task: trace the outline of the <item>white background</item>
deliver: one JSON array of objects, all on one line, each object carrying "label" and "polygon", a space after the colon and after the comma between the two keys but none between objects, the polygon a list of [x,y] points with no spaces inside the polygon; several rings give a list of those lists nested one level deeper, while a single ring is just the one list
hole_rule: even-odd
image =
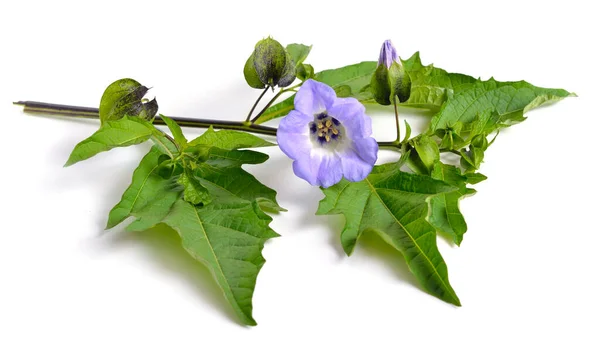
[{"label": "white background", "polygon": [[[0,261],[0,354],[478,354],[600,354],[598,293],[600,240],[598,224],[598,157],[600,128],[598,110],[598,11],[583,1],[441,3],[390,1],[339,2],[278,0],[270,3],[242,2],[8,1],[0,5],[1,66]],[[104,88],[118,78],[131,77],[152,88],[163,114],[242,120],[259,92],[247,87],[242,75],[243,64],[257,41],[269,34],[284,44],[298,42],[315,45],[308,60],[318,71],[377,58],[382,40],[392,39],[404,59],[420,49],[423,61],[451,71],[506,81],[524,79],[538,86],[566,88],[580,96],[532,111],[524,123],[503,132],[488,151],[481,171],[490,178],[476,187],[479,192],[461,203],[470,228],[460,249],[439,238],[439,247],[449,267],[450,279],[464,306],[458,309],[427,294],[417,285],[400,254],[379,240],[362,240],[351,258],[345,256],[337,240],[344,220],[339,216],[314,216],[322,192],[292,175],[291,162],[275,147],[263,150],[273,157],[262,166],[248,168],[263,182],[277,190],[279,201],[290,212],[275,216],[271,226],[283,236],[268,242],[263,252],[267,261],[259,277],[253,302],[257,328],[241,327],[209,273],[183,251],[175,234],[165,228],[142,234],[103,230],[107,214],[130,181],[131,173],[149,145],[114,150],[67,169],[62,167],[74,145],[95,131],[98,122],[25,115],[11,101],[34,100],[96,107]],[[373,112],[375,136],[381,141],[395,138],[391,110]],[[426,126],[427,116],[416,111],[402,111],[417,133]],[[380,161],[390,161],[395,153],[380,154]],[[201,130],[184,130],[192,138]]]}]

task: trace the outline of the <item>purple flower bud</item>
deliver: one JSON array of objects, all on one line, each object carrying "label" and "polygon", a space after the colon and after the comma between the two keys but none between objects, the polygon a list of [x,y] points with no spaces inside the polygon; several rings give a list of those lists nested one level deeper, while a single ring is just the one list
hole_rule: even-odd
[{"label": "purple flower bud", "polygon": [[277,131],[277,141],[282,151],[293,160],[294,173],[311,184],[327,188],[337,183],[343,178],[353,182],[365,179],[371,171],[377,159],[378,147],[376,140],[371,137],[371,118],[365,114],[365,108],[356,98],[337,98],[334,90],[326,84],[309,79],[299,88],[294,101],[295,109],[282,119]]},{"label": "purple flower bud", "polygon": [[391,42],[391,40],[386,40],[383,44],[381,49],[379,58],[378,65],[385,64],[388,69],[389,69],[394,61],[399,62],[399,57],[395,48]]}]

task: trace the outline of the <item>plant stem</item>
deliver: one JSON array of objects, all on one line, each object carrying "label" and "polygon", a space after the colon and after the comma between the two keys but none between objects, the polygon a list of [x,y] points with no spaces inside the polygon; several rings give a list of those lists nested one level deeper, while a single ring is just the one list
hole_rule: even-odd
[{"label": "plant stem", "polygon": [[168,134],[164,132],[163,132],[165,137],[179,150],[180,150],[179,144],[175,141],[175,139]]},{"label": "plant stem", "polygon": [[394,94],[394,99],[393,101],[395,114],[396,128],[397,133],[397,137],[395,142],[400,142],[401,137],[400,134],[400,128],[398,111],[396,97]]},{"label": "plant stem", "polygon": [[281,89],[265,106],[251,121],[253,123],[257,121],[260,117],[267,109],[271,107],[271,106],[276,100],[276,99],[280,97],[283,93],[292,91],[301,85],[299,84],[294,86],[286,89]]},{"label": "plant stem", "polygon": [[[219,129],[228,129],[272,136],[276,136],[277,129],[272,127],[263,126],[254,124],[248,124],[244,122],[194,118],[180,117],[174,117],[168,116],[181,126],[188,127],[207,128],[211,127]],[[97,108],[65,105],[47,103],[30,101],[20,101],[13,104],[23,106],[24,111],[30,113],[38,113],[52,115],[66,116],[88,118],[99,118],[99,113]],[[154,124],[165,125],[164,121],[158,115],[153,122]]]},{"label": "plant stem", "polygon": [[[254,111],[256,107],[260,101],[269,89],[269,86],[267,86],[263,91],[255,102],[248,114],[245,122],[249,122]],[[254,123],[254,120],[253,121]]]},{"label": "plant stem", "polygon": [[392,149],[400,149],[402,148],[402,144],[400,142],[394,141],[387,141],[379,142],[380,141],[377,142],[379,147],[385,149],[385,148]]},{"label": "plant stem", "polygon": [[[248,132],[270,136],[276,136],[277,132],[277,128],[243,122],[181,117],[176,117],[168,116],[183,127],[210,128],[225,129]],[[63,116],[77,117],[99,119],[99,113],[97,108],[84,107],[29,101],[19,101],[12,104],[23,106],[24,112]],[[387,141],[385,142],[378,142],[379,147],[390,149],[401,149],[402,143],[395,141]],[[158,115],[152,123],[165,126],[165,122]]]}]

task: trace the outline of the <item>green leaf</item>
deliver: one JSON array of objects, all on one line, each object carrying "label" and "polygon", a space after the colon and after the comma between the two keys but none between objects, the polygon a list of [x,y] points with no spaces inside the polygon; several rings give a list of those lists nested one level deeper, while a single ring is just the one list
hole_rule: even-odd
[{"label": "green leaf", "polygon": [[211,204],[200,207],[196,207],[182,200],[177,200],[166,217],[160,221],[177,231],[181,238],[183,246],[189,254],[209,268],[227,299],[243,322],[248,325],[257,325],[252,316],[252,298],[258,273],[265,261],[261,253],[265,240],[278,236],[269,226],[272,219],[260,210],[256,202],[250,202],[238,199],[232,196],[218,195],[223,191],[212,190],[210,194],[216,197]]},{"label": "green leaf", "polygon": [[468,173],[464,175],[467,179],[467,183],[473,185],[483,181],[487,179],[487,176],[484,175],[480,173]]},{"label": "green leaf", "polygon": [[315,80],[322,82],[334,88],[338,86],[346,85],[350,87],[350,88],[354,96],[359,93],[370,84],[371,77],[377,66],[377,62],[371,61],[366,61],[361,63],[345,66],[340,68],[321,71],[315,74]]},{"label": "green leaf", "polygon": [[469,134],[471,129],[477,125],[478,118],[482,117],[489,118],[490,116],[484,113],[491,111],[498,114],[496,127],[501,127],[525,120],[524,115],[527,111],[543,104],[558,101],[573,94],[561,89],[547,89],[534,86],[524,81],[514,82],[499,82],[493,79],[486,81],[478,81],[465,90],[459,92],[452,96],[430,122],[429,133],[432,134],[439,130],[445,130],[449,128],[459,128],[463,134]]},{"label": "green leaf", "polygon": [[432,65],[424,66],[422,65],[419,52],[416,52],[411,58],[402,61],[403,66],[411,81],[410,98],[401,105],[406,106],[421,108],[438,111],[445,102],[456,93],[466,89],[476,82],[475,78],[463,74],[449,73],[443,69],[437,68]]},{"label": "green leaf", "polygon": [[289,44],[286,46],[286,50],[295,64],[297,68],[302,64],[309,54],[312,48],[312,44],[311,46],[300,44],[293,43],[295,44]]},{"label": "green leaf", "polygon": [[143,98],[149,89],[133,79],[126,78],[115,81],[107,87],[102,96],[99,108],[99,114],[102,124],[109,121],[115,120],[119,120],[126,115],[131,116],[136,116],[142,119],[149,120],[153,120],[158,109],[158,105],[155,99],[147,102],[143,102]]},{"label": "green leaf", "polygon": [[190,146],[200,145],[211,146],[227,150],[246,148],[252,148],[273,146],[276,145],[263,139],[251,134],[229,130],[223,130],[215,131],[211,126],[204,134],[189,142]]},{"label": "green leaf", "polygon": [[440,160],[440,154],[437,143],[431,138],[423,135],[419,135],[411,141],[418,155],[419,159],[422,163],[426,170],[427,176],[433,168],[435,162]]},{"label": "green leaf", "polygon": [[[372,75],[376,68],[378,62],[367,61],[335,69],[321,71],[315,74],[314,79],[330,86],[335,90],[341,87],[347,97],[354,97],[362,101],[367,101],[372,99],[372,95],[368,89]],[[294,107],[294,100],[295,94],[281,102],[272,106],[268,109],[257,119],[256,123],[260,124],[275,118],[283,116],[290,112]]]},{"label": "green leaf", "polygon": [[303,81],[304,81],[308,79],[314,78],[314,69],[312,65],[308,64],[302,64],[296,67],[296,74],[297,78]]},{"label": "green leaf", "polygon": [[241,151],[226,151],[215,148],[210,148],[209,157],[206,161],[197,164],[195,171],[196,175],[201,178],[202,184],[208,188],[207,184],[211,184],[224,190],[241,199],[249,201],[257,201],[263,210],[272,212],[285,211],[276,201],[276,192],[259,181],[251,174],[241,168],[241,164],[259,164],[267,160],[268,156],[262,153],[247,150]]},{"label": "green leaf", "polygon": [[124,193],[119,203],[113,207],[110,211],[106,228],[109,229],[117,225],[130,216],[138,216],[138,220],[129,229],[136,229],[136,225],[142,229],[146,229],[144,220],[149,220],[151,225],[163,219],[169,211],[172,205],[180,196],[180,190],[176,189],[176,185],[174,181],[165,179],[158,174],[158,168],[165,154],[156,146],[153,146],[149,153],[146,154],[134,172],[131,183]]},{"label": "green leaf", "polygon": [[124,147],[141,143],[147,140],[155,134],[155,130],[151,123],[135,117],[126,116],[116,121],[106,121],[93,135],[76,145],[65,166],[69,166],[81,161],[88,159],[99,153],[118,147]]},{"label": "green leaf", "polygon": [[[196,162],[195,173],[204,180],[208,181],[228,191],[239,198],[249,201],[258,201],[263,210],[272,212],[285,211],[276,201],[276,192],[258,181],[254,176],[241,168],[242,164],[260,164],[268,159],[268,155],[250,150],[236,150],[240,148],[265,147],[273,144],[253,135],[247,133],[225,130],[215,131],[210,127],[206,132],[189,143],[189,151],[198,148],[199,152],[191,153],[198,158]],[[205,147],[210,147],[206,152]]]},{"label": "green leaf", "polygon": [[201,204],[205,205],[210,203],[211,199],[210,195],[208,191],[202,184],[198,178],[190,171],[185,170],[180,176],[177,182],[184,187],[184,193],[183,191],[184,200],[194,205],[198,205]]},{"label": "green leaf", "polygon": [[399,171],[397,162],[374,167],[373,172],[362,182],[349,182],[345,180],[323,191],[326,197],[320,202],[317,214],[343,214],[347,220],[341,236],[342,245],[347,254],[351,254],[359,237],[364,234],[374,232],[403,254],[411,271],[428,292],[445,301],[460,306],[460,301],[449,283],[446,264],[437,248],[435,230],[426,220],[428,213],[428,199],[438,194],[452,191],[456,189],[441,181],[435,180],[428,176],[411,174]]},{"label": "green leaf", "polygon": [[436,179],[443,181],[450,185],[458,188],[457,190],[437,195],[430,199],[431,209],[429,221],[436,229],[441,234],[450,237],[456,245],[460,245],[467,230],[467,225],[464,218],[459,208],[459,201],[464,197],[476,193],[474,189],[467,188],[468,178],[462,174],[458,168],[454,166],[445,164],[438,161],[435,165],[431,176]]},{"label": "green leaf", "polygon": [[171,132],[176,143],[181,147],[185,147],[187,144],[187,140],[184,135],[182,131],[180,126],[173,120],[166,116],[162,115],[160,115],[161,118],[165,123],[168,127]]},{"label": "green leaf", "polygon": [[[250,151],[225,150],[208,146],[208,153],[202,153],[202,159],[187,161],[195,164],[194,176],[187,171],[171,178],[163,178],[157,172],[160,165],[172,161],[157,145],[143,159],[133,175],[132,182],[117,205],[110,211],[108,229],[132,215],[137,219],[126,228],[130,231],[143,231],[164,222],[180,234],[185,249],[197,260],[209,267],[229,302],[245,324],[256,325],[252,315],[252,297],[258,273],[264,262],[261,252],[265,240],[278,235],[268,226],[272,219],[262,211],[259,203],[265,201],[278,208],[274,191],[261,184],[251,175],[240,168],[241,164],[265,162],[267,156],[262,153]],[[206,194],[200,197],[210,196],[213,200],[205,206],[194,206],[183,199],[193,201],[204,192],[204,187]]]}]

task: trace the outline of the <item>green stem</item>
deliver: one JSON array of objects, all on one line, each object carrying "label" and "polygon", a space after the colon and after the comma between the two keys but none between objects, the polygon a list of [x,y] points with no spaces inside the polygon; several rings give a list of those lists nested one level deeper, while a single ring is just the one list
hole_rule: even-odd
[{"label": "green stem", "polygon": [[[248,132],[270,136],[276,136],[277,132],[277,128],[253,124],[248,124],[244,122],[182,117],[176,117],[168,116],[183,127],[210,128],[225,129]],[[54,104],[30,101],[20,101],[13,104],[23,106],[24,112],[63,116],[91,118],[99,119],[98,108]],[[395,141],[391,142],[387,141],[385,142],[378,142],[379,147],[384,148],[398,150],[402,148],[402,144]],[[152,123],[165,126],[165,122],[158,115]]]},{"label": "green stem", "polygon": [[255,102],[248,114],[245,122],[249,122],[253,112],[260,101],[269,89],[269,86],[267,86],[263,91]]},{"label": "green stem", "polygon": [[396,128],[397,133],[397,137],[395,142],[400,142],[401,138],[400,133],[400,128],[398,111],[396,97],[394,94],[394,99],[393,101],[395,114]]},{"label": "green stem", "polygon": [[257,121],[260,117],[267,109],[271,107],[271,106],[283,93],[292,91],[301,85],[302,84],[299,84],[292,87],[285,89],[281,89],[265,106],[251,121],[253,123]]},{"label": "green stem", "polygon": [[175,140],[175,139],[168,134],[164,132],[161,131],[168,140],[176,147],[178,151],[180,150],[180,146],[179,145]]}]

